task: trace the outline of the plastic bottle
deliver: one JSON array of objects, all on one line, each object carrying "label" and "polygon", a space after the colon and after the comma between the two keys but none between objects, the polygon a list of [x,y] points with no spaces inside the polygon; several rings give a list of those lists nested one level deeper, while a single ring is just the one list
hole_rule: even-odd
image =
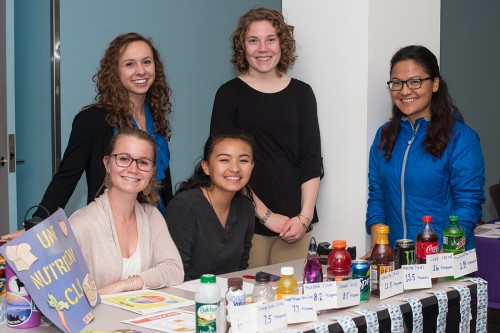
[{"label": "plastic bottle", "polygon": [[299,293],[297,280],[293,277],[294,271],[293,267],[286,266],[281,268],[281,275],[282,277],[278,280],[276,294],[278,300],[281,300],[283,296],[300,294]]},{"label": "plastic bottle", "polygon": [[346,249],[346,240],[334,240],[332,243],[332,249],[329,254],[328,258],[328,262],[327,273],[328,281],[343,281],[348,280],[352,278],[351,269],[351,258],[349,253]]},{"label": "plastic bottle", "polygon": [[[417,236],[416,243],[416,254],[415,256],[416,264],[426,264],[426,256],[430,254],[438,254],[438,235],[434,230],[432,226],[432,216],[422,216],[423,225]],[[433,284],[437,283],[437,278],[431,278]]]},{"label": "plastic bottle", "polygon": [[216,284],[216,277],[212,274],[206,274],[201,276],[201,284],[197,289],[195,294],[196,310],[195,314],[196,328],[196,333],[212,332],[216,332],[217,328],[216,318],[218,309],[220,302],[220,292],[219,288]]},{"label": "plastic bottle", "polygon": [[225,295],[226,307],[226,327],[225,332],[232,332],[231,325],[231,321],[229,313],[230,310],[235,307],[245,305],[246,303],[246,295],[242,289],[243,283],[243,278],[239,277],[228,278],[228,289]]},{"label": "plastic bottle", "polygon": [[270,284],[270,274],[263,272],[256,272],[256,282],[252,294],[252,302],[256,303],[259,302],[270,302],[275,300],[275,292]]},{"label": "plastic bottle", "polygon": [[[458,216],[453,215],[449,217],[449,224],[445,228],[443,232],[443,253],[452,253],[455,255],[465,252],[465,246],[466,242],[465,233],[464,229],[458,224]],[[447,279],[452,280],[455,278],[452,276],[447,277]]]},{"label": "plastic bottle", "polygon": [[306,258],[304,263],[303,276],[303,283],[317,283],[323,281],[323,275],[322,266],[319,254],[317,252],[317,247],[316,242],[314,237],[312,237],[310,242],[308,254]]},{"label": "plastic bottle", "polygon": [[380,295],[380,276],[383,274],[394,270],[394,260],[392,250],[389,244],[388,237],[389,231],[389,227],[385,225],[381,225],[376,227],[377,236],[375,245],[372,251],[372,257],[371,272],[370,281],[371,295],[376,296]]}]

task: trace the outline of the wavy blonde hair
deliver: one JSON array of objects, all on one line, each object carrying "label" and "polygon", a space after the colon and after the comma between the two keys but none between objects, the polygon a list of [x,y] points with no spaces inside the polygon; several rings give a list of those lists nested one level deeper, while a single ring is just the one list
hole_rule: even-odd
[{"label": "wavy blonde hair", "polygon": [[152,40],[134,32],[124,34],[120,35],[113,40],[107,48],[103,57],[100,62],[100,67],[97,73],[93,76],[93,80],[96,84],[97,94],[95,98],[98,104],[108,111],[106,119],[110,126],[116,128],[133,127],[130,115],[131,110],[129,97],[127,91],[121,84],[118,72],[118,62],[128,45],[133,42],[140,41],[146,43],[151,49],[155,66],[155,80],[146,95],[146,99],[149,103],[152,116],[157,127],[157,131],[169,140],[171,130],[167,115],[171,113],[172,104],[171,101],[171,90],[167,82],[163,63],[157,50],[154,46]]}]

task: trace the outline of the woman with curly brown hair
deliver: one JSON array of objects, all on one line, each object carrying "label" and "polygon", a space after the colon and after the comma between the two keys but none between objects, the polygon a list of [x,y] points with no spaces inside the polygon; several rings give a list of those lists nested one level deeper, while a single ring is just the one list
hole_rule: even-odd
[{"label": "woman with curly brown hair", "polygon": [[251,10],[241,17],[232,38],[233,55],[232,62],[241,74],[221,86],[216,94],[212,113],[211,132],[221,128],[236,128],[245,130],[254,136],[256,142],[254,158],[255,165],[250,182],[256,206],[255,212],[257,221],[250,254],[249,267],[256,267],[304,257],[307,252],[310,239],[311,224],[318,221],[315,208],[322,171],[321,162],[321,147],[315,97],[310,85],[290,77],[286,73],[294,64],[296,57],[296,49],[292,26],[288,25],[279,11],[264,8],[257,8]]},{"label": "woman with curly brown hair", "polygon": [[[160,184],[159,192],[160,200],[158,207],[162,212],[172,195],[172,189],[170,177],[168,140],[170,136],[170,126],[166,117],[171,111],[171,91],[166,79],[163,63],[157,50],[150,39],[136,33],[126,33],[115,38],[110,44],[100,62],[100,68],[94,78],[98,92],[96,98],[97,103],[83,108],[74,119],[68,145],[58,170],[48,187],[40,204],[52,213],[59,207],[65,207],[84,171],[86,172],[88,191],[88,203],[94,200],[103,182],[105,175],[102,159],[112,138],[121,128],[136,127],[150,134],[156,144],[157,178]],[[43,218],[47,217],[43,210],[37,210],[34,215]]]}]

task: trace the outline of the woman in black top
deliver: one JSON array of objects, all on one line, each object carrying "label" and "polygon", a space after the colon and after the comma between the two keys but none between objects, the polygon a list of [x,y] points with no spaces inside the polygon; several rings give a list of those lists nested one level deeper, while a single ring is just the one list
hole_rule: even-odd
[{"label": "woman in black top", "polygon": [[251,10],[240,19],[237,29],[232,35],[233,53],[232,62],[239,71],[241,75],[221,86],[216,95],[212,112],[211,131],[221,128],[237,128],[245,130],[252,134],[256,140],[255,157],[255,166],[250,182],[251,187],[255,195],[257,221],[250,258],[250,267],[256,267],[304,257],[307,252],[310,236],[309,231],[312,223],[319,221],[315,212],[315,204],[318,193],[321,173],[321,147],[315,97],[310,85],[286,75],[286,71],[293,66],[296,57],[292,26],[286,24],[281,13],[264,7]]},{"label": "woman in black top", "polygon": [[[172,196],[172,190],[169,163],[169,152],[168,141],[170,137],[170,126],[167,116],[171,111],[171,90],[167,82],[162,61],[158,52],[151,40],[137,33],[128,33],[116,37],[110,44],[100,62],[100,67],[94,78],[98,92],[96,98],[97,104],[85,107],[75,116],[68,144],[58,170],[47,188],[40,205],[52,213],[60,207],[64,208],[73,193],[76,186],[84,171],[86,173],[89,203],[96,197],[105,177],[105,171],[102,161],[111,138],[123,127],[137,127],[149,133],[154,139],[157,149],[157,176],[161,186],[159,190],[161,201],[158,207],[163,213],[166,204]],[[44,209],[38,209],[33,215],[35,219],[43,220],[47,217]],[[7,239],[16,235],[5,235]]]}]

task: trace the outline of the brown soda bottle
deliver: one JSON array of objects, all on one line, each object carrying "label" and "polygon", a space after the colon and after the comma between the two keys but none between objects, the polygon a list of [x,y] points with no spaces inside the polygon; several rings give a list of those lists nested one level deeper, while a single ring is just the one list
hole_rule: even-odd
[{"label": "brown soda bottle", "polygon": [[[423,225],[417,236],[416,243],[416,257],[415,255],[416,264],[425,264],[427,255],[438,254],[438,235],[434,230],[432,226],[432,216],[422,216]],[[437,278],[432,278],[432,282],[433,284],[437,283]]]},{"label": "brown soda bottle", "polygon": [[394,270],[394,262],[393,253],[388,241],[389,227],[385,225],[381,225],[376,227],[377,236],[376,243],[372,251],[371,275],[370,279],[371,295],[374,296],[380,296],[380,276],[383,274]]}]

